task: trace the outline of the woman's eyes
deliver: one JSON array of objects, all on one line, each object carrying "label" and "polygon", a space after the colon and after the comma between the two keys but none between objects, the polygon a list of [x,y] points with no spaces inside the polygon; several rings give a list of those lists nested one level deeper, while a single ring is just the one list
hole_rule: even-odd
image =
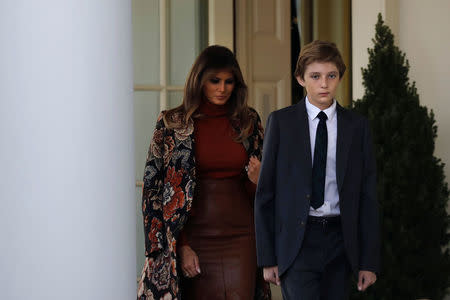
[{"label": "woman's eyes", "polygon": [[[217,78],[211,78],[209,81],[213,84],[218,84],[221,80]],[[225,79],[225,84],[234,84],[234,80],[232,79],[227,79],[226,81]]]}]

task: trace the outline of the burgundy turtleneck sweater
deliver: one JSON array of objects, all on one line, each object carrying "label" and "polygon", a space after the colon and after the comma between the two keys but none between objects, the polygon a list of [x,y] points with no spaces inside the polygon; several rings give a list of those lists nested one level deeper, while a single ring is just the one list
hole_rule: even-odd
[{"label": "burgundy turtleneck sweater", "polygon": [[223,105],[216,105],[206,100],[199,106],[199,112],[205,116],[195,119],[194,123],[195,145],[196,173],[199,178],[224,178],[237,176],[241,174],[245,166],[248,162],[248,157],[245,149],[241,143],[235,141],[236,133],[233,129],[227,114],[227,108]]},{"label": "burgundy turtleneck sweater", "polygon": [[[249,160],[247,153],[244,147],[241,143],[235,141],[236,133],[233,128],[227,115],[227,110],[225,105],[216,105],[206,100],[200,104],[199,111],[203,116],[199,118],[194,119],[195,150],[196,170],[196,176],[199,178],[226,178],[238,176],[242,173]],[[178,247],[188,244],[185,234],[181,231],[178,241]],[[250,193],[254,193],[257,187],[247,179],[246,186]],[[191,210],[190,215],[201,213]]]}]

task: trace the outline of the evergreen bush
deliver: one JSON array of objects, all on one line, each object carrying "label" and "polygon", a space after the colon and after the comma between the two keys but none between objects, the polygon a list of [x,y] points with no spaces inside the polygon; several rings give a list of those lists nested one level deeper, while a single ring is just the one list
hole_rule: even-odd
[{"label": "evergreen bush", "polygon": [[352,109],[367,117],[371,125],[377,164],[377,195],[381,214],[382,269],[377,282],[364,293],[353,291],[351,299],[392,300],[408,300],[421,298],[444,299],[450,280],[450,259],[448,247],[449,237],[449,217],[446,210],[449,194],[443,170],[444,164],[434,156],[435,140],[437,132],[433,111],[428,112],[427,108],[420,105],[415,82],[411,84],[408,76],[409,64],[404,55],[394,43],[394,38],[389,27],[385,25],[379,13],[373,49],[369,49],[369,62],[367,68],[362,70],[365,93],[363,98],[353,103]]}]

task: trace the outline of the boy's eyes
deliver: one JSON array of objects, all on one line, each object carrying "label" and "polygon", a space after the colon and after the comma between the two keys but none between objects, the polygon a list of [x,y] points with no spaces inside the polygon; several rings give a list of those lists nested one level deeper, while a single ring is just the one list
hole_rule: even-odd
[{"label": "boy's eyes", "polygon": [[[312,73],[311,78],[316,80],[320,78],[320,75],[318,74],[313,74]],[[336,74],[330,74],[327,76],[331,79],[333,79],[337,78],[337,75]]]}]

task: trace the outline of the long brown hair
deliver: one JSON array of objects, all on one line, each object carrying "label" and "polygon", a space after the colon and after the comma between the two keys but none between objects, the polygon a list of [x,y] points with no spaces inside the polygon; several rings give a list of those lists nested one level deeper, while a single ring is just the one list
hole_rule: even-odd
[{"label": "long brown hair", "polygon": [[245,83],[238,63],[234,55],[228,48],[217,45],[206,47],[195,61],[191,69],[184,88],[183,103],[179,106],[166,112],[164,116],[165,125],[169,128],[174,128],[186,126],[190,120],[197,118],[201,115],[196,111],[204,99],[203,87],[206,81],[220,71],[230,71],[234,77],[235,85],[232,93],[226,104],[228,115],[233,126],[237,131],[236,141],[243,141],[249,136],[256,116],[254,112],[250,110],[247,104],[247,87]]}]

